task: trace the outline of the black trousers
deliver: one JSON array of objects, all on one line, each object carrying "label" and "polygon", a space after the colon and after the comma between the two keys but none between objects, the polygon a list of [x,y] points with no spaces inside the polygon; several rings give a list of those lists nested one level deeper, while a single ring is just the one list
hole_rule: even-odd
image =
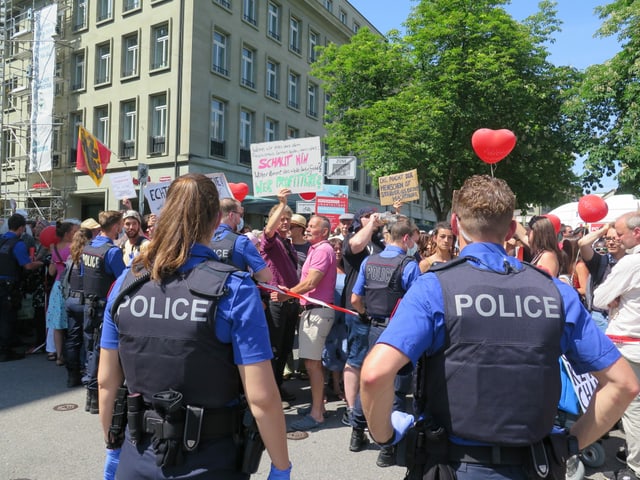
[{"label": "black trousers", "polygon": [[269,301],[268,307],[266,313],[270,336],[271,345],[274,356],[272,362],[276,383],[280,386],[283,381],[283,375],[287,358],[292,351],[295,337],[295,330],[299,317],[299,303],[296,301],[281,302]]},{"label": "black trousers", "polygon": [[82,369],[81,360],[81,354],[83,346],[84,314],[84,306],[77,297],[68,297],[65,303],[65,306],[68,318],[68,327],[65,342],[65,358],[67,369],[71,371],[79,371]]},{"label": "black trousers", "polygon": [[14,307],[15,303],[11,297],[12,293],[14,294],[12,285],[5,281],[0,281],[0,352],[8,350],[13,346],[16,326],[18,309]]}]

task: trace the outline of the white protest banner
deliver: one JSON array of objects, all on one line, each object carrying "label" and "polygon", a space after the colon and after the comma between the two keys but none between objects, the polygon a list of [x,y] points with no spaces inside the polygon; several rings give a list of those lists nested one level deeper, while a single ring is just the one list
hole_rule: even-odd
[{"label": "white protest banner", "polygon": [[216,186],[219,194],[219,198],[234,198],[224,173],[210,173],[204,175],[211,179]]},{"label": "white protest banner", "polygon": [[133,198],[137,197],[131,174],[129,170],[121,172],[111,173],[108,174],[111,182],[111,190],[114,197],[120,200],[123,199]]},{"label": "white protest banner", "polygon": [[582,412],[586,412],[588,406],[598,386],[598,382],[596,378],[589,373],[581,374],[576,373],[563,354],[561,358],[579,402]]},{"label": "white protest banner", "polygon": [[171,183],[169,180],[168,182],[156,183],[148,183],[144,188],[144,194],[150,209],[153,214],[159,214],[161,209],[165,203],[167,191]]},{"label": "white protest banner", "polygon": [[396,201],[405,202],[420,199],[420,194],[417,173],[416,169],[408,171],[383,177],[378,178],[381,205],[393,205]]},{"label": "white protest banner", "polygon": [[309,137],[279,141],[251,144],[251,156],[254,196],[259,197],[276,195],[281,188],[289,188],[292,193],[317,192],[322,189],[323,177],[320,137]]}]

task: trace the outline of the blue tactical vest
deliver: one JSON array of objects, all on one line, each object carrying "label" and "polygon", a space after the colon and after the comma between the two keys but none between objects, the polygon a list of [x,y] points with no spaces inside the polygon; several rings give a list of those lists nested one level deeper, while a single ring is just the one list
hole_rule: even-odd
[{"label": "blue tactical vest", "polygon": [[81,267],[79,264],[75,264],[71,263],[69,278],[69,283],[70,291],[77,292],[83,292],[83,275],[81,275]]},{"label": "blue tactical vest", "polygon": [[521,271],[510,268],[506,273],[478,269],[462,258],[433,268],[442,288],[447,336],[444,348],[427,359],[421,381],[426,391],[427,408],[434,420],[451,434],[466,439],[508,446],[523,446],[539,441],[551,431],[556,413],[561,387],[558,359],[561,353],[560,346],[565,322],[563,301],[559,291],[548,275],[526,264]]},{"label": "blue tactical vest", "polygon": [[17,236],[15,237],[0,239],[0,277],[6,278],[4,279],[19,280],[22,272],[22,268],[13,254],[14,247],[20,240]]},{"label": "blue tactical vest", "polygon": [[218,408],[226,406],[239,397],[241,390],[241,382],[237,367],[234,363],[232,345],[219,342],[215,332],[215,320],[218,300],[227,293],[226,280],[237,269],[212,260],[204,262],[187,272],[175,275],[161,284],[149,280],[149,273],[136,278],[133,272],[129,271],[111,311],[119,331],[119,353],[128,388],[131,393],[141,393],[146,402],[150,402],[153,394],[171,389],[183,393],[185,403],[206,408]]},{"label": "blue tactical vest", "polygon": [[84,294],[89,297],[95,296],[100,299],[105,299],[113,282],[115,281],[114,275],[107,273],[105,266],[105,256],[108,250],[118,247],[110,243],[106,243],[98,247],[94,247],[90,245],[85,246],[82,253],[83,273],[84,271],[83,282]]},{"label": "blue tactical vest", "polygon": [[228,230],[226,234],[223,238],[216,234],[211,241],[209,246],[213,250],[223,263],[230,265],[233,265],[232,261],[232,257],[236,240],[239,236],[239,235]]},{"label": "blue tactical vest", "polygon": [[415,261],[414,257],[410,256],[400,255],[391,258],[387,257],[383,257],[379,254],[374,254],[368,258],[365,269],[365,299],[366,311],[368,315],[374,318],[385,319],[390,317],[396,306],[397,302],[401,299],[405,292],[402,286],[402,274],[406,265],[411,261]]}]

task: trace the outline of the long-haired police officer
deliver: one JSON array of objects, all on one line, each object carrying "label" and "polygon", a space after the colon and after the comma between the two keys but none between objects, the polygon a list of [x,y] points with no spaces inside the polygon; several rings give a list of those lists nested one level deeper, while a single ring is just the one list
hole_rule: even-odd
[{"label": "long-haired police officer", "polygon": [[[515,196],[503,180],[484,175],[468,177],[454,199],[452,227],[462,246],[460,258],[433,268],[414,283],[401,301],[393,318],[366,359],[362,369],[361,390],[362,400],[371,435],[381,445],[398,443],[410,427],[426,429],[409,414],[392,411],[394,378],[399,370],[410,362],[414,364],[425,354],[418,371],[418,399],[426,399],[419,407],[415,418],[424,418],[428,425],[430,441],[438,443],[439,449],[419,450],[409,478],[426,478],[435,471],[422,472],[419,464],[437,468],[441,478],[456,475],[458,480],[498,478],[527,479],[536,471],[539,477],[549,476],[549,467],[561,472],[564,467],[563,459],[543,454],[552,445],[566,457],[596,440],[611,428],[640,389],[633,371],[608,338],[597,328],[572,287],[507,255],[502,245],[514,232],[517,223],[513,220]],[[559,357],[565,355],[577,373],[591,372],[600,383],[588,409],[567,432],[550,437],[560,395]]]},{"label": "long-haired police officer", "polygon": [[[118,479],[249,479],[239,464],[243,451],[238,442],[238,423],[245,411],[240,399],[243,390],[272,462],[270,480],[289,479],[291,467],[288,455],[284,417],[270,361],[272,356],[268,330],[258,290],[248,274],[220,262],[208,245],[220,220],[219,201],[216,186],[207,176],[187,173],[175,180],[169,188],[166,201],[157,223],[154,236],[147,249],[135,258],[130,269],[117,280],[109,299],[105,319],[99,375],[101,409],[100,416],[107,445],[106,474],[113,475],[116,468]],[[143,412],[135,426],[130,422],[120,451],[109,436],[114,399],[125,378],[129,404],[137,403]]]}]

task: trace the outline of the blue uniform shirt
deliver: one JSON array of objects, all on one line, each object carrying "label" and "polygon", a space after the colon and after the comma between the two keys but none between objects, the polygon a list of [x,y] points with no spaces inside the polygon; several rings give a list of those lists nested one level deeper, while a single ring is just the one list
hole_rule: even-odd
[{"label": "blue uniform shirt", "polygon": [[[405,267],[402,273],[402,286],[405,291],[409,289],[409,288],[421,274],[418,263],[416,262],[410,262]],[[366,265],[370,256],[367,256],[363,261],[359,269],[358,275],[351,293],[361,296],[365,296],[366,272]],[[380,254],[381,257],[388,258],[393,258],[399,255],[405,256],[407,252],[399,247],[391,245],[388,245]]]},{"label": "blue uniform shirt", "polygon": [[[236,238],[231,259],[231,263],[241,270],[246,271],[250,270],[255,273],[267,268],[267,264],[249,238],[245,235],[240,235]],[[233,231],[229,225],[221,223],[214,233],[214,238],[221,239],[225,238],[228,233]]]},{"label": "blue uniform shirt", "polygon": [[[123,258],[122,250],[119,248],[110,248],[105,255],[105,269],[107,273],[112,275],[116,278],[118,278],[126,268]],[[99,247],[107,243],[114,244],[114,242],[109,238],[103,235],[99,235],[92,240],[91,245],[93,247]]]},{"label": "blue uniform shirt", "polygon": [[[215,320],[216,336],[222,343],[232,343],[235,363],[239,365],[251,364],[271,359],[273,357],[265,315],[257,288],[248,274],[244,273],[239,275],[230,275],[226,283],[228,294],[223,296],[218,303]],[[109,349],[117,349],[119,341],[118,330],[111,316],[111,308],[126,275],[126,270],[115,282],[106,305],[101,343],[101,347]],[[200,244],[194,244],[191,249],[191,255],[185,265],[178,270],[182,272],[189,271],[202,262],[209,260],[219,260],[210,248]]]},{"label": "blue uniform shirt", "polygon": [[[445,340],[444,304],[442,291],[435,272],[426,272],[412,285],[399,304],[392,321],[377,341],[392,346],[407,356],[415,366],[422,353],[433,354],[443,347]],[[596,326],[586,309],[582,305],[573,287],[558,280],[553,279],[562,296],[566,322],[561,342],[561,349],[577,372],[582,373],[601,370],[611,365],[620,357],[620,353],[610,340]],[[473,258],[472,263],[478,268],[504,272],[506,263],[516,268],[521,268],[522,264],[516,259],[507,255],[502,246],[490,243],[472,243],[463,249],[460,256]]]}]

